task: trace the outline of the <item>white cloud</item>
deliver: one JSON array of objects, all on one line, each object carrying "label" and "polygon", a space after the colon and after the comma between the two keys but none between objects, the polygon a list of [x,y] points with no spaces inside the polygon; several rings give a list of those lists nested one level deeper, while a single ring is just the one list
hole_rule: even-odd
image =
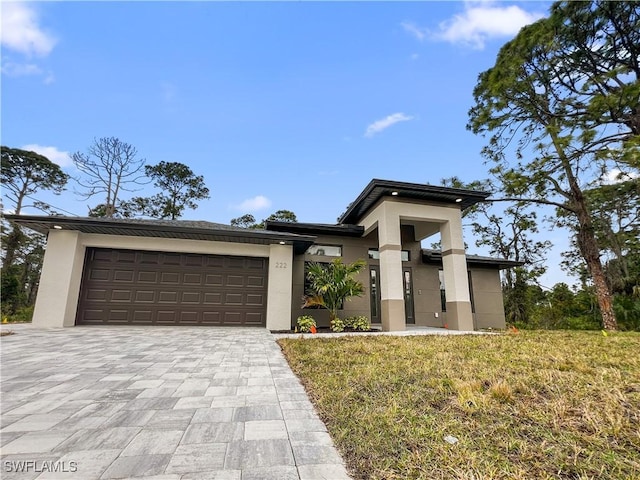
[{"label": "white cloud", "polygon": [[471,46],[476,49],[483,49],[487,40],[492,38],[509,37],[513,36],[524,26],[542,18],[545,14],[538,12],[528,12],[515,5],[507,6],[494,6],[492,2],[465,2],[465,8],[463,12],[440,24],[438,31],[433,34],[433,38],[453,43],[459,43]]},{"label": "white cloud", "polygon": [[403,113],[394,113],[382,119],[376,121],[369,125],[366,130],[364,136],[369,138],[382,131],[390,127],[395,124],[400,122],[412,120],[414,117],[406,115]]},{"label": "white cloud", "polygon": [[22,2],[2,2],[1,43],[4,48],[18,52],[30,56],[34,55],[41,56],[45,56],[49,54],[55,45],[57,41],[52,35],[43,30],[38,21],[37,13],[32,6]]},{"label": "white cloud", "polygon": [[262,210],[267,208],[271,206],[271,201],[267,197],[260,195],[247,199],[242,202],[234,207],[236,209],[245,212],[252,212]]},{"label": "white cloud", "polygon": [[406,21],[401,23],[402,28],[409,34],[421,42],[425,39],[427,32],[426,30],[419,27],[411,22]]},{"label": "white cloud", "polygon": [[3,63],[1,69],[3,74],[12,77],[16,77],[34,75],[40,75],[43,73],[40,67],[32,63],[16,63],[8,61]]},{"label": "white cloud", "polygon": [[43,146],[36,144],[29,144],[21,147],[22,150],[31,151],[35,152],[46,157],[52,162],[62,167],[67,167],[73,164],[71,157],[67,151],[59,151],[56,147],[52,146]]},{"label": "white cloud", "polygon": [[614,168],[601,176],[601,183],[606,184],[613,184],[622,182],[638,178],[640,178],[640,174],[633,172],[622,172],[619,168]]}]

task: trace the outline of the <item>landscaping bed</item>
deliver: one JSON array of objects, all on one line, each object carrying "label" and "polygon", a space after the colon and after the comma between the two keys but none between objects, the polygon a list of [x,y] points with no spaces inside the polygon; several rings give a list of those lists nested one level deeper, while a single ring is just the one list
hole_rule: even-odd
[{"label": "landscaping bed", "polygon": [[378,336],[329,338],[322,342],[282,339],[278,341],[292,368],[301,379],[355,479],[607,479],[640,478],[640,356],[640,333],[551,332],[523,332],[505,335],[400,337]]}]

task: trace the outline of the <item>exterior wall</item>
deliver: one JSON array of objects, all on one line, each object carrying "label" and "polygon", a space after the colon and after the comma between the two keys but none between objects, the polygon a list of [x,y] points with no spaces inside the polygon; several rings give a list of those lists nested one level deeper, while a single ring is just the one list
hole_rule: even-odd
[{"label": "exterior wall", "polygon": [[[91,234],[83,234],[76,231],[62,230],[49,230],[43,267],[33,320],[33,324],[42,327],[65,327],[74,325],[76,316],[86,248],[90,247],[209,254],[264,257],[269,258],[269,273],[267,315],[267,329],[282,329],[289,328],[287,319],[291,316],[292,250],[291,245],[262,245],[208,241]],[[286,268],[275,268],[281,264],[286,264]]]},{"label": "exterior wall", "polygon": [[473,296],[475,309],[474,318],[474,325],[476,330],[489,328],[502,329],[506,327],[502,292],[499,271],[495,269],[474,268],[470,270]]}]

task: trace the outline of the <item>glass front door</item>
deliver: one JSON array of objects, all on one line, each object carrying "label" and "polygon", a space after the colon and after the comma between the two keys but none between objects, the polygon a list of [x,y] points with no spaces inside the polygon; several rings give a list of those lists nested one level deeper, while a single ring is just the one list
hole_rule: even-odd
[{"label": "glass front door", "polygon": [[[380,275],[378,266],[370,266],[370,299],[371,323],[381,323],[380,308],[381,301],[380,292]],[[403,287],[405,307],[405,319],[407,324],[415,324],[413,291],[412,282],[412,275],[411,268],[403,268]]]}]

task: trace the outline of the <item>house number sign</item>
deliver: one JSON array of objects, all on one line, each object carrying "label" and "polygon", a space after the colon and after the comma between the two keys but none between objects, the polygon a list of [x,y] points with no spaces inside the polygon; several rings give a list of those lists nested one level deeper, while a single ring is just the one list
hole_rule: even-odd
[{"label": "house number sign", "polygon": [[287,263],[285,262],[276,262],[275,264],[275,268],[279,268],[286,269],[287,267]]}]

